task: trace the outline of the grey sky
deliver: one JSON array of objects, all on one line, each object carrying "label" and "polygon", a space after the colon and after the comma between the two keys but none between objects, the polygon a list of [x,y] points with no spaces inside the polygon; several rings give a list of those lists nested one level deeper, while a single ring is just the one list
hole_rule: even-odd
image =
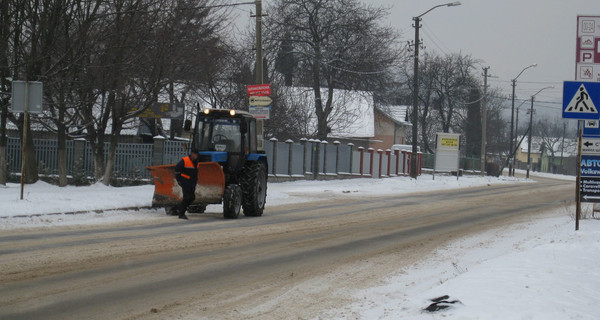
[{"label": "grey sky", "polygon": [[[517,80],[516,95],[517,99],[528,99],[540,89],[554,84],[555,89],[547,89],[536,96],[536,101],[562,102],[562,81],[575,79],[575,52],[577,15],[600,15],[600,1],[596,0],[461,0],[461,5],[453,7],[440,7],[423,16],[421,35],[427,50],[442,53],[451,53],[462,52],[482,61],[481,67],[490,67],[490,73],[498,77],[490,80],[490,84],[501,89],[507,96],[512,93],[511,80],[517,76],[522,69],[533,63],[538,63],[537,67],[526,70]],[[377,5],[391,6],[390,25],[401,30],[406,40],[414,39],[413,16],[418,16],[433,6],[453,1],[415,0],[410,1],[388,0],[365,0],[365,2]],[[548,104],[545,108],[552,108],[560,112],[562,106],[558,104]]]}]

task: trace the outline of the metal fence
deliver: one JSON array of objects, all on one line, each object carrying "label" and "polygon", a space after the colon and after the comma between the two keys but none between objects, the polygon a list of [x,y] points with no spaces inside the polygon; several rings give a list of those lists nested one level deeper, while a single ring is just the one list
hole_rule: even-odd
[{"label": "metal fence", "polygon": [[[396,151],[355,148],[352,144],[344,145],[336,141],[332,142],[302,139],[299,143],[291,140],[283,142],[273,139],[264,142],[267,156],[270,176],[293,179],[316,178],[334,178],[358,176],[375,178],[402,175],[409,175],[411,152],[407,150]],[[175,163],[187,153],[185,148],[186,142],[160,139],[155,139],[154,143],[119,143],[116,150],[114,168],[114,176],[118,178],[137,179],[150,179],[146,166]],[[69,140],[66,145],[67,161],[67,175],[73,175],[75,170],[82,170],[86,176],[93,177],[94,159],[90,143],[83,140]],[[58,144],[56,140],[46,140],[34,139],[34,146],[41,174],[58,174]],[[16,173],[21,171],[21,144],[19,138],[8,138],[6,152],[10,172]],[[420,174],[421,168],[433,168],[434,154],[419,154],[417,166]],[[478,171],[480,163],[478,158],[461,158],[461,169]],[[109,146],[107,141],[104,146],[104,161],[107,161]],[[76,166],[77,160],[82,163]]]}]

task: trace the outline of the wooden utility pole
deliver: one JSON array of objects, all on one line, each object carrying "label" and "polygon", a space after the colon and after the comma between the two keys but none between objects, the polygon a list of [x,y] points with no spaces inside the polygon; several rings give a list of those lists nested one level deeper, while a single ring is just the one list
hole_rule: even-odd
[{"label": "wooden utility pole", "polygon": [[490,67],[483,68],[484,72],[484,88],[481,115],[481,160],[480,167],[481,177],[485,176],[486,154],[486,127],[487,97],[487,85],[488,71]]},{"label": "wooden utility pole", "polygon": [[[264,84],[263,69],[263,60],[262,37],[262,0],[255,0],[256,10],[256,68],[255,72],[256,74],[256,84]],[[257,146],[258,150],[264,150],[264,119],[257,119]]]}]

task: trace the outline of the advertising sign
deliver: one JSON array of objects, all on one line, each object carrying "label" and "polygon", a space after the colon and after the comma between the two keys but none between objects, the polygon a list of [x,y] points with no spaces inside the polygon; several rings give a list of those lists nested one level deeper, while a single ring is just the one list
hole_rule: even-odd
[{"label": "advertising sign", "polygon": [[459,158],[460,154],[459,150],[460,140],[460,134],[446,133],[437,133],[435,159],[435,171],[458,171],[459,165]]},{"label": "advertising sign", "polygon": [[184,120],[184,112],[185,108],[184,104],[180,103],[160,103],[160,102],[152,105],[151,107],[146,109],[137,116],[144,118],[155,118],[153,119],[163,118],[180,120]]},{"label": "advertising sign", "polygon": [[260,84],[258,85],[249,85],[247,86],[247,90],[248,96],[270,96],[271,94],[271,89],[270,84]]},{"label": "advertising sign", "polygon": [[589,81],[600,82],[600,16],[577,16],[577,33],[576,56],[576,79],[584,81]]},{"label": "advertising sign", "polygon": [[580,201],[585,202],[600,202],[600,156],[586,155],[582,154],[581,159],[581,179],[579,187],[580,189]]}]

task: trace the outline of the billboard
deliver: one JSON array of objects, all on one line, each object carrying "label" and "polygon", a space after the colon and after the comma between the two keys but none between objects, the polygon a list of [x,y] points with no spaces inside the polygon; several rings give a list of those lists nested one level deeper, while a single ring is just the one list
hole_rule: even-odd
[{"label": "billboard", "polygon": [[600,82],[600,16],[582,16],[577,16],[577,32],[576,55],[576,74],[575,79],[594,82]]}]

